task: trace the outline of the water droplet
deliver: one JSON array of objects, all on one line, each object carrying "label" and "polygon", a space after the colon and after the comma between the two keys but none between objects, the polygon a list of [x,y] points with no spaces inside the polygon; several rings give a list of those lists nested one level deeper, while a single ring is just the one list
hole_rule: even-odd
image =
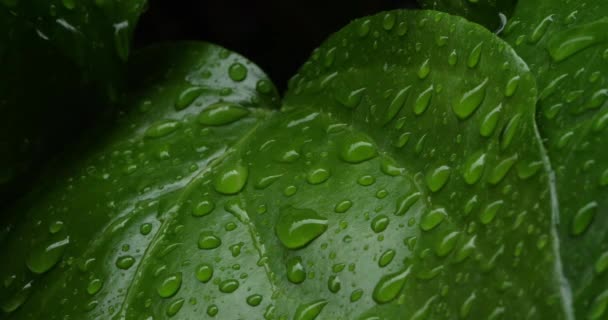
[{"label": "water droplet", "polygon": [[431,85],[429,87],[420,93],[414,103],[414,105],[413,110],[416,115],[420,115],[426,111],[430,104],[434,91],[434,87],[435,86]]},{"label": "water droplet", "polygon": [[65,250],[70,241],[68,236],[67,238],[57,241],[55,241],[48,245],[41,244],[32,248],[26,261],[26,264],[29,270],[36,274],[42,274],[48,271],[56,265],[62,258]]},{"label": "water droplet", "polygon": [[148,235],[152,230],[153,225],[149,223],[145,223],[140,226],[140,233],[143,235]]},{"label": "water droplet", "polygon": [[277,159],[278,162],[285,163],[293,163],[299,159],[300,158],[300,154],[297,150],[291,149],[289,149],[282,153]]},{"label": "water droplet", "polygon": [[598,206],[598,202],[592,201],[587,204],[578,210],[572,219],[571,232],[572,235],[581,235],[587,230],[591,223],[596,213]]},{"label": "water droplet", "polygon": [[114,44],[117,54],[121,60],[125,62],[128,60],[130,44],[130,33],[129,22],[125,20],[121,22],[113,24],[114,30]]},{"label": "water droplet", "polygon": [[292,249],[296,249],[301,248],[307,245],[326,231],[328,222],[326,218],[321,216],[316,212],[310,209],[298,209],[291,207],[284,207],[281,211],[278,221],[275,227],[276,234],[285,247]]},{"label": "water droplet", "polygon": [[458,56],[455,50],[453,50],[450,54],[448,58],[448,63],[450,66],[454,66],[457,62],[458,58]]},{"label": "water droplet", "polygon": [[586,319],[591,320],[595,320],[606,319],[603,316],[608,308],[608,290],[604,290],[603,292],[596,296],[591,307],[589,309]]},{"label": "water droplet", "polygon": [[212,276],[213,278],[214,271],[213,267],[209,264],[203,263],[199,265],[198,265],[196,269],[196,277],[200,282],[205,283],[206,283],[211,280]]},{"label": "water droplet", "polygon": [[330,176],[330,172],[326,169],[322,168],[316,168],[309,171],[307,177],[307,182],[314,185],[320,184],[326,181],[327,181]]},{"label": "water droplet", "polygon": [[406,132],[400,135],[394,143],[394,146],[398,148],[402,148],[403,147],[408,143],[412,133]]},{"label": "water droplet", "polygon": [[476,294],[474,291],[461,305],[459,314],[461,319],[466,319],[469,315],[472,307],[476,299]]},{"label": "water droplet", "polygon": [[482,42],[478,44],[471,50],[467,60],[467,65],[469,68],[473,68],[477,66],[480,60],[482,50],[483,42]]},{"label": "water droplet", "polygon": [[376,302],[380,304],[384,304],[390,302],[396,298],[404,287],[407,278],[411,271],[411,266],[405,269],[396,273],[386,275],[381,278],[376,285],[374,289],[372,297]]},{"label": "water droplet", "polygon": [[466,119],[480,106],[483,101],[485,97],[486,91],[486,87],[488,82],[488,78],[485,78],[480,84],[468,91],[464,93],[459,101],[453,105],[453,110],[456,115],[461,119]]},{"label": "water droplet", "polygon": [[228,279],[221,282],[220,282],[219,286],[219,290],[224,293],[231,293],[235,291],[239,288],[239,281],[235,279]]},{"label": "water droplet", "polygon": [[205,216],[209,214],[213,211],[215,207],[214,203],[208,200],[203,200],[196,205],[193,210],[192,215],[196,217],[200,217]]},{"label": "water droplet", "polygon": [[208,107],[199,114],[198,119],[199,123],[204,125],[215,126],[219,126],[228,124],[236,121],[248,115],[249,114],[249,110],[237,104],[228,102],[218,102],[208,106]]},{"label": "water droplet", "polygon": [[608,18],[604,18],[588,23],[584,24],[558,32],[552,34],[551,37],[547,43],[547,48],[553,60],[557,62],[564,60],[573,55],[593,45],[606,40],[605,32],[608,28]]},{"label": "water droplet", "polygon": [[247,181],[248,177],[248,168],[243,165],[234,163],[227,167],[223,169],[223,171],[215,176],[214,183],[214,187],[217,192],[224,194],[236,194],[240,192],[244,187]]},{"label": "water droplet", "polygon": [[294,185],[290,185],[284,188],[286,189],[283,190],[283,194],[287,197],[293,196],[297,191],[299,189]]},{"label": "water droplet", "polygon": [[337,275],[331,275],[328,280],[328,283],[327,283],[329,291],[333,293],[337,293],[341,288],[341,282]]},{"label": "water droplet", "polygon": [[413,192],[413,193],[403,197],[402,198],[398,200],[395,215],[400,216],[404,215],[420,198],[422,193],[418,192]]},{"label": "water droplet", "polygon": [[447,256],[454,248],[456,244],[460,234],[460,232],[456,231],[455,231],[445,235],[441,240],[436,248],[435,252],[436,252],[437,256],[442,257]]},{"label": "water droplet", "polygon": [[259,306],[262,301],[265,298],[261,296],[263,295],[257,294],[253,294],[248,297],[247,298],[247,304],[253,307],[255,307]]},{"label": "water droplet", "polygon": [[547,30],[553,21],[553,15],[551,15],[544,18],[533,31],[529,38],[529,42],[531,43],[535,43],[539,41],[541,37],[545,34]]},{"label": "water droplet", "polygon": [[103,285],[103,281],[101,279],[97,278],[93,279],[88,283],[87,289],[87,293],[90,295],[94,295],[100,291]]},{"label": "water droplet", "polygon": [[428,172],[426,176],[426,182],[427,186],[432,192],[436,192],[443,188],[447,182],[450,176],[451,172],[451,168],[447,165],[443,165],[436,168]]},{"label": "water droplet", "polygon": [[361,22],[358,28],[357,33],[359,37],[364,37],[368,35],[370,31],[371,27],[371,21],[368,19]]},{"label": "water droplet", "polygon": [[607,186],[608,186],[608,169],[606,169],[602,174],[600,177],[600,186],[604,187]]},{"label": "water droplet", "polygon": [[234,81],[242,81],[247,77],[248,71],[247,67],[242,64],[238,62],[236,62],[230,65],[228,73],[229,73],[229,77]]},{"label": "water droplet", "polygon": [[306,278],[306,273],[301,257],[292,257],[287,261],[286,266],[286,274],[289,281],[296,284],[302,283]]},{"label": "water droplet", "polygon": [[327,304],[327,301],[323,299],[309,303],[300,305],[297,309],[293,318],[293,320],[312,320],[316,319],[323,309]]},{"label": "water droplet", "polygon": [[210,317],[214,317],[218,314],[219,310],[219,309],[214,303],[207,308],[207,313]]},{"label": "water droplet", "polygon": [[357,181],[358,184],[362,186],[369,186],[375,183],[376,179],[373,176],[369,175],[363,175],[365,176],[361,176]]},{"label": "water droplet", "polygon": [[204,231],[200,233],[198,241],[198,248],[200,249],[209,250],[214,249],[220,246],[222,242],[221,239],[214,234],[210,231]]},{"label": "water droplet", "polygon": [[403,107],[407,98],[409,90],[412,86],[407,86],[396,93],[394,97],[391,101],[386,111],[383,124],[386,124],[393,120],[395,117]]},{"label": "water droplet", "polygon": [[443,221],[447,216],[447,211],[443,208],[438,208],[433,210],[432,210],[422,217],[420,224],[420,228],[424,231],[429,231],[433,229],[443,222]]},{"label": "water droplet", "polygon": [[512,77],[507,83],[505,87],[505,95],[506,97],[510,97],[514,94],[518,87],[520,79],[520,76],[518,75],[513,77]]},{"label": "water droplet", "polygon": [[55,234],[62,230],[64,223],[61,221],[57,221],[59,220],[55,221],[49,225],[49,231],[51,234]]},{"label": "water droplet", "polygon": [[504,201],[500,200],[497,200],[487,205],[480,215],[480,220],[482,224],[486,225],[493,221],[499,209],[503,206],[504,202]]},{"label": "water droplet", "polygon": [[350,91],[346,91],[338,89],[334,94],[337,101],[342,105],[347,108],[352,109],[356,108],[360,103],[362,99],[363,95],[367,88],[361,88],[354,90]]},{"label": "water droplet", "polygon": [[388,227],[390,220],[386,215],[377,215],[371,222],[371,227],[373,231],[377,233],[382,232]]},{"label": "water droplet", "polygon": [[498,122],[499,116],[502,110],[502,104],[499,104],[498,106],[489,112],[484,118],[481,123],[480,128],[480,134],[484,137],[488,137],[492,135],[496,127]]},{"label": "water droplet", "polygon": [[338,213],[343,213],[349,210],[352,206],[352,201],[348,200],[344,200],[338,203],[337,203],[334,209],[335,212]]},{"label": "water droplet", "polygon": [[11,296],[7,299],[2,301],[0,305],[1,310],[7,313],[11,313],[18,309],[25,303],[29,296],[32,290],[32,283],[30,280],[26,285],[19,289],[17,293]]},{"label": "water droplet", "polygon": [[394,13],[390,12],[389,12],[384,15],[382,23],[383,28],[388,31],[392,29],[394,26],[396,21],[396,17]]},{"label": "water droplet", "polygon": [[333,64],[335,60],[337,47],[333,47],[329,49],[328,49],[323,59],[323,64],[325,68],[330,68]]},{"label": "water droplet", "polygon": [[516,134],[519,130],[519,125],[521,117],[521,114],[518,114],[513,117],[505,127],[503,130],[501,137],[501,149],[506,149],[511,143]]},{"label": "water droplet", "polygon": [[495,185],[501,182],[513,166],[518,159],[518,155],[516,154],[508,158],[504,159],[494,166],[488,177],[488,182],[493,185]]},{"label": "water droplet", "polygon": [[430,71],[429,59],[427,58],[421,65],[419,69],[417,74],[419,78],[420,79],[424,79],[429,75]]},{"label": "water droplet", "polygon": [[383,252],[378,261],[378,263],[379,267],[383,268],[390,264],[393,260],[396,254],[396,251],[392,249],[390,249]]},{"label": "water droplet", "polygon": [[595,264],[595,271],[597,275],[604,273],[607,269],[608,271],[608,251],[607,251],[600,255]]},{"label": "water droplet", "polygon": [[63,5],[66,9],[71,10],[75,8],[76,6],[76,1],[74,0],[62,0]]},{"label": "water droplet", "polygon": [[161,298],[168,298],[174,296],[179,290],[181,286],[182,282],[182,272],[178,272],[168,276],[162,280],[161,284],[157,287],[157,292]]},{"label": "water droplet", "polygon": [[464,165],[464,170],[463,175],[464,179],[467,184],[472,185],[478,182],[482,175],[485,168],[486,160],[486,154],[481,151],[479,151],[468,158]]},{"label": "water droplet", "polygon": [[269,94],[272,92],[274,88],[272,84],[269,80],[263,79],[261,80],[259,80],[256,84],[256,90],[260,93],[265,94]]},{"label": "water droplet", "polygon": [[185,301],[185,299],[183,298],[178,298],[170,304],[169,305],[167,308],[166,312],[167,316],[172,317],[176,315],[181,309]]},{"label": "water droplet", "polygon": [[179,128],[180,122],[173,120],[166,120],[155,124],[149,127],[146,131],[144,135],[148,138],[157,138],[166,136],[175,131]]},{"label": "water droplet", "polygon": [[131,256],[120,256],[116,261],[116,266],[120,269],[126,270],[130,268],[135,262],[135,258]]},{"label": "water droplet", "polygon": [[175,103],[175,109],[179,111],[184,109],[190,106],[204,91],[204,89],[200,87],[189,87],[182,91],[179,95]]},{"label": "water droplet", "polygon": [[342,146],[340,155],[343,160],[350,163],[360,163],[367,160],[374,158],[377,154],[376,148],[372,142],[368,138],[361,136],[352,135],[348,138],[344,142]]}]

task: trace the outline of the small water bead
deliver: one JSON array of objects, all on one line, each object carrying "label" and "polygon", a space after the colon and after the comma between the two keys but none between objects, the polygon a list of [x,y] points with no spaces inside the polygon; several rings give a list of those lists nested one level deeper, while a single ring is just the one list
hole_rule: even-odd
[{"label": "small water bead", "polygon": [[350,298],[350,300],[351,302],[355,302],[359,300],[360,300],[364,293],[362,289],[356,289],[351,293]]},{"label": "small water bead", "polygon": [[506,97],[510,97],[513,96],[518,87],[519,83],[521,77],[518,75],[513,77],[512,77],[507,83],[505,87],[505,91],[504,93]]},{"label": "small water bead", "polygon": [[158,286],[157,291],[158,295],[162,298],[168,298],[174,296],[179,290],[181,286],[182,282],[182,272],[178,272],[170,275],[163,279],[160,285]]},{"label": "small water bead", "polygon": [[301,248],[307,245],[326,231],[328,222],[326,218],[320,215],[316,212],[310,209],[298,209],[291,207],[286,207],[281,210],[277,224],[275,226],[275,233],[284,246],[290,249],[296,249]]},{"label": "small water bead", "polygon": [[455,231],[445,235],[441,240],[437,246],[435,251],[438,257],[444,257],[451,253],[452,251],[455,247],[461,232]]},{"label": "small water bead", "polygon": [[457,62],[458,58],[458,56],[455,49],[449,55],[448,59],[448,63],[450,66],[454,66]]},{"label": "small water bead", "polygon": [[204,91],[204,89],[200,87],[189,87],[182,91],[178,96],[175,103],[175,109],[179,111],[184,109],[190,106]]},{"label": "small water bead", "polygon": [[206,312],[210,317],[214,317],[218,314],[219,310],[219,308],[215,305],[213,304],[208,307]]},{"label": "small water bead", "polygon": [[324,168],[316,168],[311,170],[310,170],[307,175],[307,182],[313,185],[321,184],[322,183],[328,180],[330,176],[330,171]]},{"label": "small water bead", "polygon": [[217,192],[224,194],[235,194],[240,192],[244,187],[247,181],[249,171],[247,166],[238,163],[234,163],[225,168],[215,176],[214,181],[214,187]]},{"label": "small water bead", "polygon": [[433,85],[431,85],[428,87],[419,94],[414,103],[413,110],[416,115],[420,115],[425,112],[428,108],[429,106],[434,93],[435,89]]},{"label": "small water bead", "polygon": [[595,273],[599,275],[602,274],[608,270],[608,251],[607,251],[603,253],[602,253],[597,260],[594,266]]},{"label": "small water bead", "polygon": [[379,267],[383,268],[390,264],[393,260],[396,254],[396,251],[392,249],[390,249],[383,252],[378,261],[378,263]]},{"label": "small water bead", "polygon": [[213,234],[213,232],[209,231],[204,231],[200,233],[198,241],[198,248],[200,249],[209,250],[214,249],[220,246],[222,242],[220,238]]},{"label": "small water bead", "polygon": [[213,211],[215,207],[214,203],[208,200],[203,200],[196,205],[193,210],[192,215],[196,217],[200,217],[205,216],[209,214]]},{"label": "small water bead", "polygon": [[485,98],[486,93],[486,89],[489,79],[485,78],[481,83],[470,90],[464,93],[458,102],[453,105],[453,110],[456,115],[462,120],[468,118],[473,112],[479,108]]},{"label": "small water bead", "polygon": [[211,126],[220,126],[228,124],[236,121],[248,115],[250,110],[234,103],[220,101],[210,105],[201,112],[198,117],[198,122],[201,124]]},{"label": "small water bead", "polygon": [[377,215],[371,222],[371,229],[376,233],[383,232],[388,226],[390,222],[390,219],[385,215]]},{"label": "small water bead", "polygon": [[363,95],[367,88],[359,88],[359,89],[348,91],[338,89],[334,94],[334,97],[341,105],[350,109],[356,108],[362,101]]},{"label": "small water bead", "polygon": [[518,159],[518,155],[516,154],[508,158],[502,160],[498,163],[493,168],[488,176],[488,182],[494,186],[502,181]]},{"label": "small water bead", "polygon": [[430,59],[426,59],[421,65],[417,73],[419,79],[424,79],[429,75],[430,71],[430,67],[429,63]]},{"label": "small water bead", "polygon": [[338,203],[337,203],[334,209],[335,212],[338,213],[344,213],[349,210],[352,206],[352,201],[348,200],[344,200]]},{"label": "small water bead", "polygon": [[429,231],[435,228],[442,223],[447,216],[447,211],[443,208],[437,208],[432,210],[423,216],[420,222],[420,228],[424,231]]},{"label": "small water bead", "polygon": [[151,232],[153,227],[151,223],[145,223],[140,226],[140,233],[143,235],[147,235]]},{"label": "small water bead", "polygon": [[321,300],[317,300],[310,303],[300,305],[296,310],[293,320],[315,320],[319,315],[328,302],[322,298]]},{"label": "small water bead", "polygon": [[451,174],[451,168],[446,165],[442,165],[428,172],[426,176],[426,185],[432,192],[436,192],[442,189],[446,184]]},{"label": "small water bead", "polygon": [[272,175],[265,176],[258,179],[254,185],[255,189],[264,189],[268,187],[280,179],[283,175],[284,174],[270,174]]},{"label": "small water bead", "polygon": [[280,155],[276,160],[279,162],[284,163],[293,163],[299,159],[300,158],[300,154],[297,150],[293,149],[289,149],[282,153]]},{"label": "small water bead", "polygon": [[583,234],[587,230],[591,224],[596,213],[599,205],[596,201],[591,201],[579,209],[574,216],[572,220],[571,227],[571,231],[570,229],[571,234],[575,236]]},{"label": "small water bead", "polygon": [[290,185],[284,188],[286,189],[283,190],[283,194],[287,197],[293,196],[297,191],[299,189],[294,185]]},{"label": "small water bead", "polygon": [[240,284],[238,280],[234,279],[228,279],[221,282],[220,282],[219,286],[219,290],[224,293],[231,293],[235,291],[239,288]]},{"label": "small water bead", "polygon": [[263,79],[256,82],[256,89],[259,93],[264,94],[270,94],[273,90],[274,87],[270,81],[265,79]]},{"label": "small water bead", "polygon": [[601,175],[599,181],[600,186],[603,187],[608,186],[608,169],[606,169]]},{"label": "small water bead", "polygon": [[371,29],[371,21],[369,20],[365,20],[361,22],[357,31],[358,36],[360,37],[364,37],[368,35]]},{"label": "small water bead", "polygon": [[392,177],[402,175],[405,170],[405,168],[399,167],[397,163],[394,159],[389,158],[386,158],[382,159],[380,168],[382,172],[383,173],[387,175]]},{"label": "small water bead", "polygon": [[181,124],[179,121],[171,120],[165,120],[154,124],[149,127],[144,134],[146,138],[158,138],[166,136],[175,131],[179,128]]},{"label": "small water bead", "polygon": [[[363,175],[365,176],[361,176],[357,181],[358,184],[362,186],[369,186],[375,183],[376,180],[375,177],[374,177],[370,175]],[[607,172],[608,174],[608,171]]]},{"label": "small water bead", "polygon": [[304,265],[303,266],[301,257],[292,257],[287,261],[286,266],[286,274],[289,281],[296,284],[302,283],[306,278],[306,273]]},{"label": "small water bead", "polygon": [[469,68],[473,68],[477,66],[480,60],[482,51],[483,43],[482,41],[481,43],[477,44],[471,51],[467,59],[467,65]]},{"label": "small water bead", "polygon": [[375,195],[377,197],[375,198],[381,199],[386,198],[384,197],[388,196],[388,191],[385,189],[381,189],[377,191]]},{"label": "small water bead", "polygon": [[328,290],[333,293],[337,293],[341,288],[341,282],[338,276],[334,275],[331,275],[328,279],[328,284],[327,282]]},{"label": "small water bead", "polygon": [[412,86],[406,86],[397,92],[391,101],[386,111],[384,119],[383,124],[386,124],[393,120],[403,107],[408,96],[408,93],[411,87]]},{"label": "small water bead", "polygon": [[397,201],[396,212],[395,210],[395,215],[400,216],[405,215],[406,212],[419,200],[421,196],[421,192],[414,192],[410,194],[403,197]]},{"label": "small water bead", "polygon": [[359,135],[351,135],[343,142],[340,154],[341,159],[346,162],[355,164],[363,162],[373,158],[377,156],[377,152],[376,148],[372,142],[366,137]]},{"label": "small water bead", "polygon": [[120,256],[116,261],[116,266],[120,269],[126,270],[130,268],[135,262],[135,258],[131,256]]},{"label": "small water bead", "polygon": [[259,306],[263,300],[263,296],[259,294],[253,294],[249,296],[246,299],[247,304],[253,307]]},{"label": "small water bead", "polygon": [[486,160],[486,154],[482,151],[478,151],[469,157],[465,163],[464,166],[463,178],[467,184],[472,185],[478,182],[482,175],[485,168]]},{"label": "small water bead", "polygon": [[405,132],[400,135],[394,143],[393,145],[398,148],[402,148],[403,147],[408,143],[411,136],[411,133],[409,132]]},{"label": "small water bead", "polygon": [[502,110],[502,103],[496,107],[486,114],[481,123],[480,128],[480,135],[484,137],[488,137],[493,134],[497,126],[499,117]]},{"label": "small water bead", "polygon": [[378,304],[384,304],[390,302],[396,298],[399,294],[405,285],[406,280],[409,275],[411,271],[411,266],[403,270],[392,274],[386,275],[381,278],[376,285],[373,292],[372,297]]},{"label": "small water bead", "polygon": [[99,279],[100,278],[95,278],[88,283],[87,289],[87,293],[90,295],[94,295],[100,291],[103,286],[103,280]]},{"label": "small water bead", "polygon": [[480,215],[480,222],[485,225],[486,225],[493,221],[500,208],[503,206],[504,202],[503,200],[497,200],[487,205]]},{"label": "small water bead", "polygon": [[503,130],[501,137],[501,149],[503,150],[507,148],[508,148],[516,134],[519,130],[519,126],[521,121],[521,114],[516,114],[518,115],[513,116]]},{"label": "small water bead", "polygon": [[205,263],[201,263],[203,264],[198,265],[196,269],[196,277],[199,281],[203,283],[208,283],[206,282],[210,281],[213,276],[214,272],[214,268],[209,264]]},{"label": "small water bead", "polygon": [[230,78],[234,81],[242,81],[247,77],[248,71],[247,67],[242,64],[238,62],[234,62],[236,63],[231,64],[228,71],[229,75]]},{"label": "small water bead", "polygon": [[167,312],[166,312],[168,317],[172,317],[176,315],[182,308],[183,305],[184,307],[184,301],[187,301],[183,298],[180,298],[170,303],[168,307],[167,305]]},{"label": "small water bead", "polygon": [[542,20],[541,21],[532,32],[529,38],[528,38],[530,43],[535,43],[539,41],[541,37],[545,34],[547,30],[553,21],[553,15],[549,15]]},{"label": "small water bead", "polygon": [[384,15],[382,23],[383,28],[388,31],[392,30],[396,22],[396,17],[394,13],[390,12]]}]

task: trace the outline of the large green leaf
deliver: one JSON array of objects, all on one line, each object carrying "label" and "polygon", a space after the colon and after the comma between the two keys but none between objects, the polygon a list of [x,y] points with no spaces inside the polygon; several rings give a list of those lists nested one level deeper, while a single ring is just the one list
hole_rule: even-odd
[{"label": "large green leaf", "polygon": [[547,163],[534,124],[536,89],[529,70],[508,45],[483,28],[458,17],[430,11],[393,11],[354,21],[323,44],[292,80],[281,111],[270,111],[252,106],[272,106],[276,98],[272,84],[254,67],[238,56],[209,45],[182,44],[141,51],[134,60],[133,76],[143,78],[132,95],[131,108],[114,128],[108,128],[104,138],[66,167],[65,177],[48,182],[13,208],[26,216],[8,230],[2,245],[6,263],[0,269],[8,289],[0,298],[10,318],[91,318],[142,319],[152,318],[285,319],[498,319],[502,316],[517,319],[567,318],[569,300],[562,293],[562,278],[553,231],[555,210]]},{"label": "large green leaf", "polygon": [[570,282],[575,302],[576,315],[581,319],[605,319],[608,315],[608,224],[608,152],[604,149],[608,141],[608,29],[608,1],[533,1],[521,1],[508,27],[506,38],[529,65],[536,76],[540,90],[538,105],[539,113],[537,118],[542,136],[546,139],[546,144],[552,164],[556,172],[561,221],[559,228],[560,244],[565,272]]},{"label": "large green leaf", "polygon": [[496,30],[502,26],[506,18],[511,16],[517,0],[417,0],[423,8],[425,8],[443,11],[453,14],[462,16],[472,21],[476,22],[494,30]]},{"label": "large green leaf", "polygon": [[120,79],[123,62],[127,58],[132,31],[137,18],[142,11],[145,1],[104,1],[44,0],[23,1],[3,0],[0,4],[0,26],[3,31],[0,37],[0,61],[3,67],[0,79],[0,147],[4,152],[0,160],[0,201],[8,193],[15,191],[13,182],[31,167],[32,162],[44,158],[48,152],[61,146],[56,142],[64,140],[79,128],[79,124],[87,122],[90,116],[100,114],[106,96],[115,94],[117,83]]}]

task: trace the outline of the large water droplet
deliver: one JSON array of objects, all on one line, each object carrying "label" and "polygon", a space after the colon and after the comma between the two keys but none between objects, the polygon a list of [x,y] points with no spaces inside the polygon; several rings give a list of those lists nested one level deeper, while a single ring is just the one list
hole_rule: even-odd
[{"label": "large water droplet", "polygon": [[395,118],[395,117],[403,107],[408,96],[408,93],[411,87],[412,86],[407,86],[397,92],[387,108],[383,123],[384,124],[388,123]]},{"label": "large water droplet", "polygon": [[413,110],[416,115],[420,115],[426,111],[430,104],[434,91],[434,87],[435,86],[431,85],[430,86],[419,94],[414,103],[414,105]]},{"label": "large water droplet", "polygon": [[292,249],[296,249],[304,247],[326,231],[328,222],[326,218],[320,215],[316,212],[310,209],[299,209],[291,207],[284,207],[281,211],[277,224],[275,226],[275,230],[276,234],[285,247]]},{"label": "large water droplet", "polygon": [[32,248],[26,261],[26,264],[30,271],[36,274],[42,274],[48,271],[58,263],[63,256],[65,250],[70,241],[68,236],[66,238],[53,242],[47,245],[41,244],[33,248]]},{"label": "large water droplet", "polygon": [[173,120],[166,120],[158,123],[154,124],[147,129],[144,135],[148,138],[157,138],[166,136],[178,129],[180,125],[180,122]]},{"label": "large water droplet", "polygon": [[175,109],[179,111],[184,109],[190,106],[204,91],[204,89],[200,87],[189,87],[182,91],[179,95],[175,103]]},{"label": "large water droplet", "polygon": [[301,257],[292,257],[287,261],[286,266],[286,274],[289,281],[296,284],[302,283],[306,278],[306,273],[304,265],[303,266]]},{"label": "large water droplet", "polygon": [[483,151],[479,151],[468,158],[464,165],[464,170],[463,175],[464,179],[467,184],[472,185],[479,181],[483,173],[485,167],[486,161],[486,155]]},{"label": "large water droplet", "polygon": [[481,43],[477,44],[471,51],[468,57],[467,61],[467,65],[469,68],[473,68],[477,66],[480,61],[483,43],[482,41]]},{"label": "large water droplet", "polygon": [[323,299],[309,303],[300,305],[297,309],[293,318],[293,320],[312,320],[316,319],[328,302]]},{"label": "large water droplet", "polygon": [[426,182],[427,186],[432,192],[436,192],[443,188],[447,182],[450,176],[451,172],[451,168],[447,165],[443,165],[436,168],[428,172],[426,176]]},{"label": "large water droplet", "polygon": [[168,298],[173,296],[177,293],[181,286],[182,282],[182,272],[178,272],[168,276],[162,280],[161,284],[157,287],[157,292],[161,298]]},{"label": "large water droplet", "polygon": [[424,231],[428,231],[433,229],[443,222],[443,221],[447,216],[447,211],[443,208],[438,208],[432,210],[422,217],[420,224],[420,228]]},{"label": "large water droplet", "polygon": [[461,119],[466,119],[480,106],[483,101],[485,97],[486,89],[488,81],[488,78],[485,78],[480,84],[468,91],[464,93],[459,101],[453,105],[453,110],[456,115]]},{"label": "large water droplet", "polygon": [[420,192],[413,192],[413,193],[405,196],[398,200],[395,215],[400,216],[404,215],[420,198],[421,194]]},{"label": "large water droplet", "polygon": [[205,263],[201,263],[196,269],[196,278],[200,281],[204,283],[206,283],[212,279],[214,271],[213,267],[209,264]]},{"label": "large water droplet", "polygon": [[228,124],[236,121],[248,115],[249,114],[249,110],[237,104],[228,102],[218,102],[208,106],[206,109],[199,114],[198,119],[199,123],[204,125],[215,126],[219,126]]},{"label": "large water droplet", "polygon": [[228,279],[221,282],[220,282],[219,286],[219,290],[224,293],[231,293],[235,291],[239,288],[239,281],[235,279]]},{"label": "large water droplet", "polygon": [[216,236],[213,232],[209,231],[204,231],[200,233],[198,241],[198,246],[200,249],[209,250],[214,249],[220,246],[222,242],[220,238]]},{"label": "large water droplet", "polygon": [[553,60],[558,62],[566,59],[574,54],[600,42],[607,41],[606,30],[608,30],[608,17],[604,17],[604,18],[585,24],[571,28],[552,34],[547,44],[547,48]]},{"label": "large water droplet", "polygon": [[248,167],[243,165],[234,163],[229,166],[225,168],[219,173],[215,176],[214,183],[214,187],[217,192],[224,194],[235,194],[240,192],[244,187],[247,181],[249,172]]},{"label": "large water droplet", "polygon": [[386,275],[381,278],[376,285],[374,289],[372,297],[377,303],[382,304],[388,303],[396,298],[404,287],[407,278],[411,271],[411,266],[405,269],[396,273]]},{"label": "large water droplet", "polygon": [[247,67],[242,64],[238,62],[234,62],[236,63],[231,64],[228,71],[229,75],[230,78],[234,81],[242,81],[247,77],[248,71]]},{"label": "large water droplet", "polygon": [[587,204],[578,210],[574,216],[572,220],[571,229],[571,234],[576,236],[582,234],[587,230],[591,223],[597,211],[598,203],[594,201]]},{"label": "large water droplet", "polygon": [[375,146],[368,138],[358,135],[352,135],[343,142],[340,155],[343,160],[350,163],[359,163],[373,158],[377,155],[377,151]]}]

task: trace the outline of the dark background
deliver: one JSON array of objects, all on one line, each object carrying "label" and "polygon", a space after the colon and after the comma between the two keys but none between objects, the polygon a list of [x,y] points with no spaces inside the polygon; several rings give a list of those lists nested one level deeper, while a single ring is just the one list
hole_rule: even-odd
[{"label": "dark background", "polygon": [[149,4],[149,9],[141,18],[135,33],[135,48],[162,41],[189,40],[202,40],[215,43],[242,54],[257,64],[266,71],[282,93],[288,80],[306,60],[313,49],[317,47],[331,34],[337,31],[353,19],[387,10],[399,8],[417,8],[416,0],[317,0],[305,1],[283,0],[240,1],[234,0],[189,0],[152,0]]}]

